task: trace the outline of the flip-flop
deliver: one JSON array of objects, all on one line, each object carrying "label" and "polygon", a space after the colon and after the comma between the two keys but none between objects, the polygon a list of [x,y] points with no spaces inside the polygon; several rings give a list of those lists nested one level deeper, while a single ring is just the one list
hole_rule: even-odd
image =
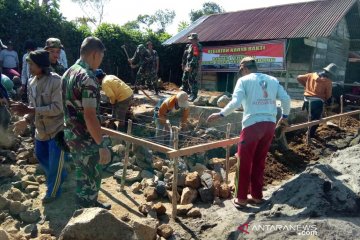
[{"label": "flip-flop", "polygon": [[248,201],[249,204],[254,205],[260,205],[264,203],[265,201],[266,200],[262,199],[249,198]]},{"label": "flip-flop", "polygon": [[242,203],[240,203],[236,201],[236,198],[232,200],[232,202],[236,208],[241,209],[246,207],[247,203],[248,202]]}]

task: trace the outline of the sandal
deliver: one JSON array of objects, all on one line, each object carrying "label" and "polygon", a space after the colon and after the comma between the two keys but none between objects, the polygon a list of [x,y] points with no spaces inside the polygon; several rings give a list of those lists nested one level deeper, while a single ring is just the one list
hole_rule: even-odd
[{"label": "sandal", "polygon": [[245,208],[248,202],[247,200],[240,200],[240,201],[236,198],[235,197],[232,201],[235,207],[238,208]]},{"label": "sandal", "polygon": [[265,202],[265,200],[263,199],[250,198],[249,200],[248,198],[248,203],[254,205],[259,205]]}]

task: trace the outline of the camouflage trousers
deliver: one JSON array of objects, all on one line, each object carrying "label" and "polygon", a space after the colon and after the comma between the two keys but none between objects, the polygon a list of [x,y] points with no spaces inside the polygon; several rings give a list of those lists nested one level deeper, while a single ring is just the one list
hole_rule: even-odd
[{"label": "camouflage trousers", "polygon": [[150,71],[152,72],[146,71],[144,71],[140,69],[139,70],[137,73],[135,83],[135,87],[137,87],[140,85],[145,85],[150,89],[155,91],[156,92],[158,91],[157,82],[157,76],[156,72]]},{"label": "camouflage trousers", "polygon": [[99,163],[99,155],[98,150],[97,148],[91,149],[80,152],[76,152],[74,158],[76,166],[76,181],[77,185],[76,190],[76,194],[78,203],[83,207],[89,207],[93,206],[96,201],[98,197],[98,193],[100,189],[101,181],[101,173],[102,169]]},{"label": "camouflage trousers", "polygon": [[182,82],[183,90],[184,91],[195,96],[197,96],[198,92],[198,86],[197,77],[198,69],[193,69],[193,71],[189,72],[188,71],[184,71],[182,78]]}]

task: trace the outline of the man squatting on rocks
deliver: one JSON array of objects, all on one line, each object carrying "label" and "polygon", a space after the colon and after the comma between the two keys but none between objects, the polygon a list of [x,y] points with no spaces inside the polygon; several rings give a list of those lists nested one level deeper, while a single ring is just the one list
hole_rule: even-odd
[{"label": "man squatting on rocks", "polygon": [[[186,92],[180,91],[175,95],[165,98],[160,99],[155,107],[154,112],[154,120],[156,127],[156,134],[155,132],[156,139],[160,141],[164,139],[159,136],[163,135],[167,135],[165,131],[172,131],[169,129],[170,119],[171,117],[172,124],[180,122],[178,120],[181,116],[181,121],[180,125],[181,129],[185,129],[187,122],[189,114],[189,107],[188,96]],[[172,136],[169,137],[172,139]]]},{"label": "man squatting on rocks", "polygon": [[[233,93],[233,97],[230,103],[218,113],[214,113],[209,116],[208,121],[210,122],[227,116],[242,105],[244,109],[242,123],[243,127],[240,135],[240,139],[238,147],[238,155],[240,159],[240,167],[238,170],[238,174],[236,194],[234,201],[235,206],[239,207],[243,207],[250,203],[258,204],[262,202],[263,195],[262,192],[266,156],[273,138],[275,130],[277,110],[276,99],[281,99],[282,116],[279,120],[278,124],[287,124],[287,118],[290,111],[290,103],[291,99],[277,79],[271,76],[257,72],[257,66],[254,58],[246,57],[240,63],[240,67],[239,71],[242,76],[238,80]],[[251,199],[247,199],[248,191],[251,195]]]},{"label": "man squatting on rocks", "polygon": [[95,75],[95,70],[99,68],[104,56],[105,48],[101,40],[95,37],[88,37],[82,42],[80,50],[80,59],[66,71],[62,78],[62,89],[65,117],[65,125],[64,136],[76,165],[76,176],[77,186],[76,191],[78,208],[95,207],[100,207],[110,209],[111,205],[98,202],[97,198],[101,183],[101,168],[100,164],[106,164],[110,162],[111,157],[109,149],[111,142],[109,138],[101,136],[101,127],[99,119],[100,87]]},{"label": "man squatting on rocks", "polygon": [[26,114],[23,119],[15,123],[15,132],[22,132],[26,129],[27,125],[33,123],[35,118],[35,154],[45,172],[47,188],[46,194],[43,199],[43,203],[47,203],[51,202],[60,196],[61,192],[61,186],[67,175],[65,169],[63,169],[64,163],[64,157],[65,153],[59,147],[56,140],[56,136],[63,130],[64,124],[64,120],[63,105],[61,93],[61,79],[59,75],[50,71],[49,53],[44,50],[31,51],[27,58],[32,77],[29,83],[29,107],[22,103],[13,103],[11,107],[12,111],[16,112],[20,115]]},{"label": "man squatting on rocks", "polygon": [[[310,121],[321,119],[324,103],[330,104],[332,95],[332,80],[336,78],[337,66],[333,63],[331,63],[320,72],[309,73],[304,75],[299,75],[297,78],[298,82],[305,87],[304,96],[304,102],[303,109],[305,109],[309,112],[310,110]],[[310,138],[314,138],[316,130],[319,125],[310,126],[310,130],[309,134]],[[311,102],[311,108],[309,111],[309,102]]]}]

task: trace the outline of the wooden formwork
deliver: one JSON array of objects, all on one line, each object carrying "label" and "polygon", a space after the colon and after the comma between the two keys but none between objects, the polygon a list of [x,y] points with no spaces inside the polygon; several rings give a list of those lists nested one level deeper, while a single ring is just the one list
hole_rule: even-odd
[{"label": "wooden formwork", "polygon": [[[197,153],[204,152],[212,149],[230,146],[239,142],[239,137],[230,138],[216,141],[208,143],[201,144],[184,148],[178,149],[178,128],[173,126],[174,136],[174,148],[167,147],[141,138],[132,136],[130,135],[131,129],[131,123],[128,132],[129,134],[122,133],[114,130],[103,127],[101,129],[103,134],[108,135],[113,138],[123,140],[127,142],[126,153],[124,154],[128,157],[129,145],[131,143],[144,146],[152,150],[160,152],[166,154],[171,159],[174,164],[174,172],[172,189],[173,193],[172,210],[172,217],[176,219],[177,200],[176,195],[177,188],[176,184],[178,168],[177,160],[179,157],[191,155]],[[283,132],[289,132],[294,131],[305,128],[325,122],[334,119],[357,114],[360,114],[360,110],[359,110],[338,114],[318,120],[299,124],[292,125],[286,128]],[[226,169],[226,174],[228,174],[228,167]],[[228,127],[227,131],[230,132],[230,127]],[[122,190],[123,188],[124,181],[122,181]],[[122,175],[125,177],[125,170]],[[226,158],[228,161],[228,152]],[[226,162],[226,167],[228,164]],[[229,136],[227,133],[227,137]]]}]

